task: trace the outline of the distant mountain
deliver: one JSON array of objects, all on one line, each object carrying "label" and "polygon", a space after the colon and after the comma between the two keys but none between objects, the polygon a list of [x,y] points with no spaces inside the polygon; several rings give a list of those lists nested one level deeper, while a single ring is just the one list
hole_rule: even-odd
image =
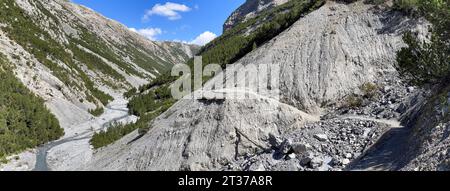
[{"label": "distant mountain", "polygon": [[246,0],[246,2],[242,5],[230,15],[223,26],[223,27],[224,33],[238,24],[255,17],[265,10],[271,9],[274,7],[284,4],[291,0]]}]

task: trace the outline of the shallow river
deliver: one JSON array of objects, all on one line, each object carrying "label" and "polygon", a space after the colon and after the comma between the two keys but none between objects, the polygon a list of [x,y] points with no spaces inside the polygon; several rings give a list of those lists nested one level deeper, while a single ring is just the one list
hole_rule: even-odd
[{"label": "shallow river", "polygon": [[126,108],[127,102],[123,99],[122,99],[112,101],[105,109],[105,112],[101,116],[96,118],[93,120],[83,123],[83,125],[87,125],[96,123],[101,124],[100,129],[94,129],[77,134],[75,136],[61,139],[53,142],[48,143],[39,147],[37,150],[36,159],[36,163],[33,171],[50,171],[48,163],[48,154],[51,149],[61,145],[71,143],[69,142],[79,141],[85,139],[91,139],[95,131],[107,129],[112,123],[120,121],[131,117],[128,112],[128,109]]}]

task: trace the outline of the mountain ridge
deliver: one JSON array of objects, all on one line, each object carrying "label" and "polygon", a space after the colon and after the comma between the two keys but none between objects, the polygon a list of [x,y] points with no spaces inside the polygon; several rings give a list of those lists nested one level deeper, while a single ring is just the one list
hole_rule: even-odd
[{"label": "mountain ridge", "polygon": [[229,16],[225,22],[223,26],[223,31],[225,32],[231,29],[236,26],[236,25],[245,21],[246,20],[253,18],[261,12],[268,9],[272,9],[274,7],[282,5],[286,3],[291,0],[246,0],[244,4],[242,5]]}]

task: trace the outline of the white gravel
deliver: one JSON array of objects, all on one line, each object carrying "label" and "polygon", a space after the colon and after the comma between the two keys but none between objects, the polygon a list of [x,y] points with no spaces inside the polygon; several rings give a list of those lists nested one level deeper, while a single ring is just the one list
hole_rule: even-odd
[{"label": "white gravel", "polygon": [[112,94],[116,99],[105,108],[105,112],[100,117],[92,118],[91,120],[72,126],[66,134],[63,139],[69,139],[74,140],[54,147],[48,151],[48,155],[47,159],[48,165],[51,170],[63,171],[68,170],[74,170],[90,161],[94,152],[89,142],[94,133],[98,131],[104,130],[107,125],[104,125],[116,121],[122,123],[129,123],[137,121],[137,116],[128,116],[128,110],[127,105],[128,101],[122,98],[121,94]]},{"label": "white gravel", "polygon": [[29,171],[33,169],[35,165],[36,159],[36,150],[32,149],[22,153],[8,157],[9,162],[6,164],[0,164],[0,171]]}]

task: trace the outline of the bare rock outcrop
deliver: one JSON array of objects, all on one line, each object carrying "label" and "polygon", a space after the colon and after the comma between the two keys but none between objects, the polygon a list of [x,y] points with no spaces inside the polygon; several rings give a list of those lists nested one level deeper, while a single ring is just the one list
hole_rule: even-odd
[{"label": "bare rock outcrop", "polygon": [[223,27],[224,32],[232,28],[238,24],[254,17],[263,11],[283,4],[289,1],[290,0],[247,0],[247,1],[231,14],[224,24]]},{"label": "bare rock outcrop", "polygon": [[403,143],[409,148],[404,152],[404,157],[400,158],[402,162],[400,168],[402,170],[415,171],[450,171],[450,89],[447,84],[447,87],[441,87],[434,89],[432,93],[415,99],[411,108],[404,116],[405,123],[410,127],[407,142]]}]

